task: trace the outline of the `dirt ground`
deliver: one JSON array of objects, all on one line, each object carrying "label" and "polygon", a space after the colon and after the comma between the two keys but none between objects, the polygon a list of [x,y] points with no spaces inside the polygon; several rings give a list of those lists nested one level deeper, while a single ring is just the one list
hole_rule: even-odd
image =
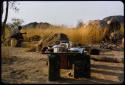
[{"label": "dirt ground", "polygon": [[[91,60],[91,78],[85,79],[87,78],[73,79],[73,78],[68,76],[68,74],[69,70],[67,70],[61,69],[61,76],[62,78],[60,80],[53,82],[48,81],[48,67],[46,64],[47,59],[48,59],[47,55],[39,54],[41,53],[31,52],[27,52],[25,51],[29,48],[22,48],[6,47],[2,47],[2,82],[5,83],[22,84],[26,83],[27,84],[46,84],[50,83],[57,84],[69,84],[67,83],[74,84],[100,84],[98,83],[107,84],[113,84],[122,83],[124,80],[124,64],[122,63],[114,63],[110,62],[98,61]],[[112,52],[107,52],[107,54],[111,54],[111,53],[117,56],[117,57],[121,56],[124,57],[124,53],[123,51],[117,52],[119,51],[110,51]]]}]

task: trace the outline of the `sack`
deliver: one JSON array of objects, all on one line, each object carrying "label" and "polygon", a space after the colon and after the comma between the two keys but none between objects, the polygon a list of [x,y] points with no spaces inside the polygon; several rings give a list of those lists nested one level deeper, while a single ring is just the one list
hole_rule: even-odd
[{"label": "sack", "polygon": [[11,47],[15,47],[17,44],[17,40],[13,38],[11,40]]}]

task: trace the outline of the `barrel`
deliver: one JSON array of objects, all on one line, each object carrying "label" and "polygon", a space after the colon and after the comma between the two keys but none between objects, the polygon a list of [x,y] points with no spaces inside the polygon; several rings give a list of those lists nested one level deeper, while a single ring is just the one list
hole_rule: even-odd
[{"label": "barrel", "polygon": [[49,81],[54,81],[59,79],[60,77],[59,63],[59,59],[57,55],[55,54],[50,54],[49,56],[48,54],[49,60],[49,69],[48,73],[49,71],[49,76],[48,77]]},{"label": "barrel", "polygon": [[[82,60],[78,60],[74,61],[73,68],[73,77],[76,78],[82,78],[80,77],[90,78],[90,56],[85,54],[84,53],[83,58],[80,59]],[[82,58],[82,55],[81,56]]]},{"label": "barrel", "polygon": [[70,62],[69,55],[65,54],[59,54],[59,57],[60,61],[59,59],[60,65],[60,69],[71,69],[72,67],[71,63]]}]

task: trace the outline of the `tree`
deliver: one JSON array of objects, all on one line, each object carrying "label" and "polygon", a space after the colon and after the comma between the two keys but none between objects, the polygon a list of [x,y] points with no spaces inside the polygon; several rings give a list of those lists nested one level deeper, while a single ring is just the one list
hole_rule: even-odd
[{"label": "tree", "polygon": [[79,20],[77,26],[77,28],[79,28],[83,26],[84,25],[82,20]]},{"label": "tree", "polygon": [[[0,28],[2,28],[2,20],[3,10],[3,1],[0,1]],[[2,29],[1,30],[1,36],[2,34]]]},{"label": "tree", "polygon": [[[3,14],[4,11],[4,6],[6,6],[6,9],[5,9],[5,16],[2,24],[2,30],[1,30],[2,38],[3,40],[5,39],[5,26],[6,26],[6,23],[8,18],[9,5],[12,5],[10,7],[13,8],[15,11],[19,11],[19,9],[15,6],[15,1],[4,1],[5,2],[5,4],[3,3],[3,1],[2,2],[1,5],[2,7],[1,6],[2,14]],[[6,5],[5,5],[6,4]],[[2,16],[3,17],[3,16]]]},{"label": "tree", "polygon": [[6,11],[4,20],[2,26],[2,33],[3,37],[2,35],[3,41],[5,38],[5,26],[7,21],[8,15],[9,3],[9,1],[6,1]]},{"label": "tree", "polygon": [[13,27],[21,25],[24,21],[21,19],[13,18],[12,20],[13,24],[11,25],[15,26]]}]

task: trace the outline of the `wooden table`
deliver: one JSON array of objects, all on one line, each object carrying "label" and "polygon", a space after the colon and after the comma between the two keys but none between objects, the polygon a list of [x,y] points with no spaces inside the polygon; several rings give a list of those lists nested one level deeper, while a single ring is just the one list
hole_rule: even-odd
[{"label": "wooden table", "polygon": [[58,53],[45,53],[43,54],[47,54],[49,59],[49,75],[48,79],[51,81],[52,79],[52,81],[54,80],[58,80],[60,77],[60,69],[72,69],[73,71],[73,76],[74,78],[85,77],[90,77],[90,56],[84,53],[83,54],[75,52],[62,52]]}]

